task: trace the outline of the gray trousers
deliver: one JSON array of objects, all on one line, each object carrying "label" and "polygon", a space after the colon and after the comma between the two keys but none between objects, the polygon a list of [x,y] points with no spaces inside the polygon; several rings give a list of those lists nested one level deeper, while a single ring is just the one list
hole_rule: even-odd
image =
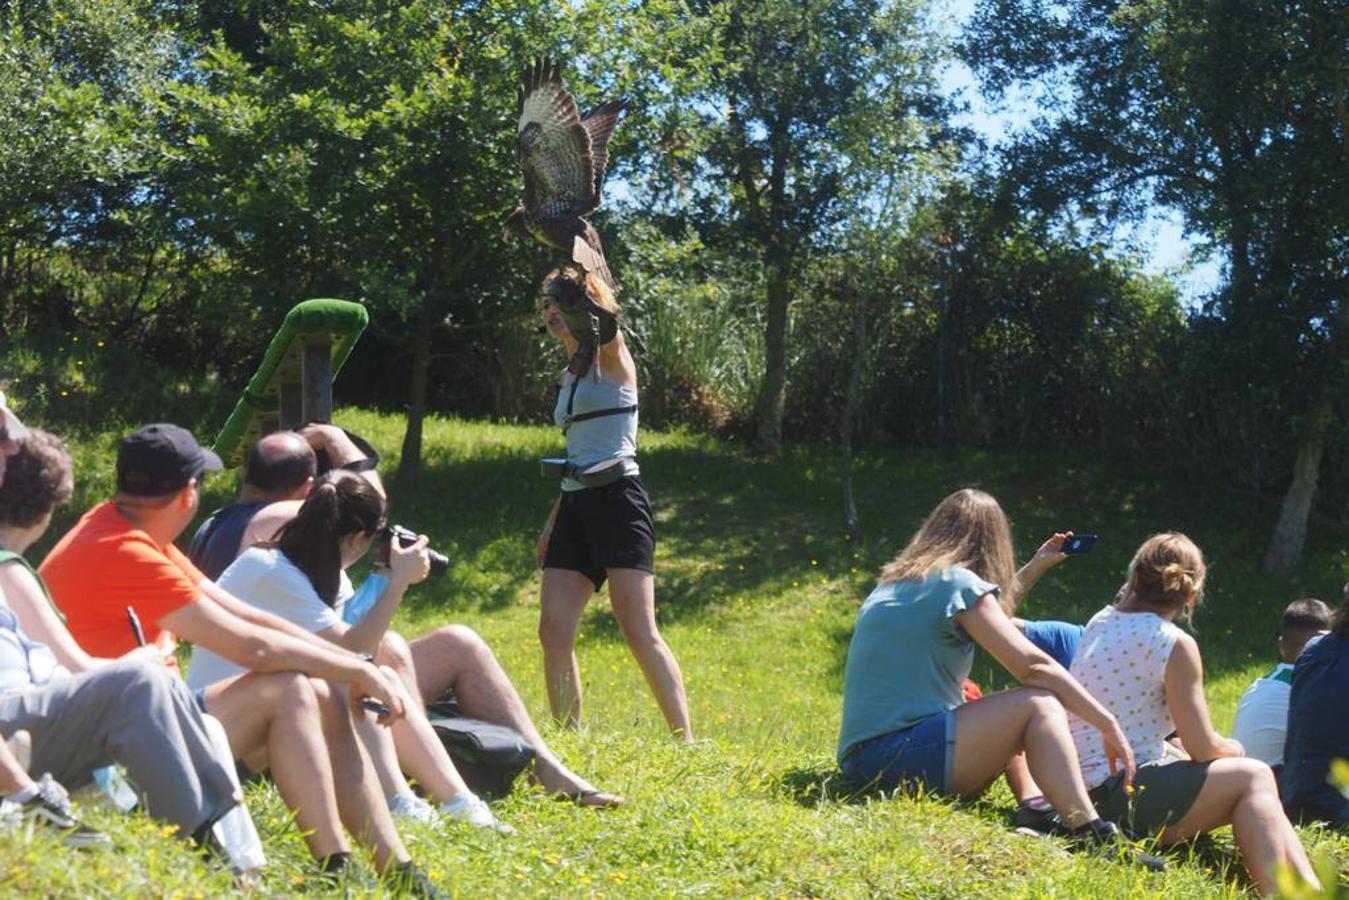
[{"label": "gray trousers", "polygon": [[93,770],[115,762],[122,764],[145,798],[149,814],[177,825],[180,838],[197,835],[240,802],[234,785],[219,759],[195,702],[182,680],[163,666],[143,661],[121,660],[78,675],[60,678],[46,685],[0,696],[0,733],[6,736],[23,729],[32,735],[32,772],[48,773],[72,790],[90,781]]}]

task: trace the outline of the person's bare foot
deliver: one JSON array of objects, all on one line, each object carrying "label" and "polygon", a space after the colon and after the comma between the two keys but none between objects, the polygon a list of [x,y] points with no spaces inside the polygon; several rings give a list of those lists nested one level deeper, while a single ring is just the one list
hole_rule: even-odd
[{"label": "person's bare foot", "polygon": [[551,796],[559,800],[568,800],[586,808],[612,808],[623,805],[626,801],[623,797],[606,791],[601,791],[579,776],[560,765],[553,765],[539,759],[532,774],[532,780]]}]

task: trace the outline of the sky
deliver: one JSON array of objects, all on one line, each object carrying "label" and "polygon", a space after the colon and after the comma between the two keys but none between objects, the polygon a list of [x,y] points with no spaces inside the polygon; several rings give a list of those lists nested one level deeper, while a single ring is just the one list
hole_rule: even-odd
[{"label": "sky", "polygon": [[[1122,253],[1132,244],[1139,247],[1146,261],[1146,270],[1152,273],[1169,273],[1180,288],[1185,300],[1193,305],[1219,284],[1221,277],[1221,260],[1199,258],[1194,244],[1184,237],[1183,218],[1177,210],[1156,207],[1145,222],[1121,226],[1117,238]],[[941,81],[943,94],[968,104],[968,112],[957,117],[956,123],[973,128],[993,146],[1004,144],[1021,129],[1028,125],[1038,110],[1034,100],[1034,89],[1014,93],[1001,105],[995,105],[980,93],[977,80],[969,68],[959,61],[952,61],[943,71]],[[947,0],[942,25],[952,37],[958,34],[973,12],[974,0]]]}]

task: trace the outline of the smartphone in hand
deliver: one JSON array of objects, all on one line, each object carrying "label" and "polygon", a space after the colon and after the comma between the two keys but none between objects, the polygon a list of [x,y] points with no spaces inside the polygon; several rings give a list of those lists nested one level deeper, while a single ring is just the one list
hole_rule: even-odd
[{"label": "smartphone in hand", "polygon": [[1082,554],[1089,552],[1092,548],[1097,538],[1096,534],[1092,533],[1086,533],[1076,534],[1066,540],[1061,548],[1061,552],[1071,555]]},{"label": "smartphone in hand", "polygon": [[385,717],[390,715],[391,711],[389,707],[379,701],[369,697],[364,697],[358,700],[358,705],[364,709],[373,712],[378,716]]}]

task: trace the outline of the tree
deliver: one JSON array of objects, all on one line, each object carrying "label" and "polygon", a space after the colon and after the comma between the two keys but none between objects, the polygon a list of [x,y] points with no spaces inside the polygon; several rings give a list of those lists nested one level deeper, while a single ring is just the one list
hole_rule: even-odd
[{"label": "tree", "polygon": [[215,35],[194,76],[177,85],[174,142],[180,164],[175,174],[184,240],[219,247],[234,267],[233,280],[263,308],[287,306],[300,297],[332,294],[360,298],[380,311],[380,328],[410,356],[407,383],[408,424],[399,469],[400,487],[414,487],[420,475],[421,439],[435,344],[450,337],[446,323],[490,339],[494,325],[532,310],[531,277],[518,260],[539,258],[529,247],[507,246],[497,232],[517,194],[519,177],[513,157],[516,81],[526,60],[567,34],[564,12],[536,1],[446,4],[441,0],[391,4],[370,0],[342,0],[326,4],[280,2],[254,7]]},{"label": "tree", "polygon": [[862,181],[867,154],[908,156],[919,123],[934,118],[931,71],[938,55],[934,38],[922,29],[921,3],[872,0],[753,0],[745,1],[694,4],[699,17],[712,28],[711,38],[687,67],[697,74],[677,82],[675,96],[686,117],[672,128],[663,145],[683,149],[691,144],[699,148],[688,168],[673,169],[705,246],[744,246],[763,272],[765,369],[755,408],[755,443],[769,453],[780,447],[790,354],[791,310],[809,254],[831,247],[849,180]]},{"label": "tree", "polygon": [[1300,555],[1333,412],[1346,398],[1343,303],[1349,230],[1349,99],[1349,20],[1340,4],[1315,0],[1295,3],[1157,0],[1102,3],[1073,0],[1051,6],[1019,0],[986,0],[980,4],[966,45],[967,55],[995,94],[1020,81],[1046,80],[1054,86],[1051,112],[1010,158],[1014,176],[1026,186],[1023,198],[1057,212],[1129,215],[1158,202],[1184,211],[1189,228],[1224,250],[1229,264],[1227,285],[1212,301],[1238,351],[1240,370],[1228,376],[1245,377],[1249,389],[1274,385],[1295,414],[1293,473],[1265,562],[1270,570],[1286,571]]}]

